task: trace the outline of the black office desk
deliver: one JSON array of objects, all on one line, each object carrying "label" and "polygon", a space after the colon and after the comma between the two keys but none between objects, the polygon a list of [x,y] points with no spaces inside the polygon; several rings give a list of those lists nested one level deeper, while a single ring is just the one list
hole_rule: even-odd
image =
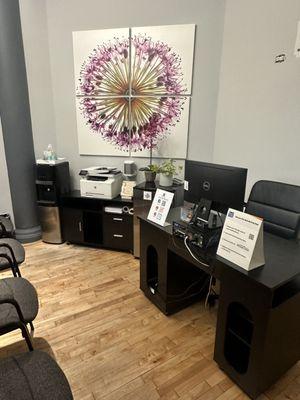
[{"label": "black office desk", "polygon": [[[194,281],[200,280],[204,272],[219,279],[221,284],[215,345],[214,358],[219,365],[251,398],[255,398],[272,384],[300,358],[300,244],[268,234],[264,235],[265,258],[266,262],[264,266],[248,272],[215,255],[215,249],[203,254],[210,266],[206,267],[200,264],[190,256],[181,240],[172,237],[172,226],[161,227],[146,220],[146,216],[141,216],[141,253],[140,286],[146,296],[166,314],[171,314],[199,299],[196,295],[174,302],[174,292],[182,290]],[[179,210],[175,209],[170,212],[168,220],[171,221],[179,218]],[[157,281],[157,289],[153,295],[153,280]]]}]

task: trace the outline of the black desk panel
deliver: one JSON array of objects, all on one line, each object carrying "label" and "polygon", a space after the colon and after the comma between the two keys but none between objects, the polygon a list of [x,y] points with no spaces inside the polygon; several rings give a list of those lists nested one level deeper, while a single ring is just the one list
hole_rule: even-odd
[{"label": "black desk panel", "polygon": [[273,290],[294,279],[300,274],[300,247],[298,242],[278,237],[269,233],[264,233],[264,241],[265,265],[250,271],[247,271],[233,264],[226,260],[222,259],[222,257],[216,256],[217,261],[220,261],[222,265],[227,265],[245,275],[254,281],[272,290]]}]

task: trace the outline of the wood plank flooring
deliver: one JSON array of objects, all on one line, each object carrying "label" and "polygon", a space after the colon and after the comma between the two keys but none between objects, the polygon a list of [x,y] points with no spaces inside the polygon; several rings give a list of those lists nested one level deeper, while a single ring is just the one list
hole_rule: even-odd
[{"label": "wood plank flooring", "polygon": [[[26,246],[26,262],[21,268],[23,276],[29,279],[37,289],[40,302],[40,310],[35,323],[35,346],[46,351],[54,356],[66,374],[71,385],[75,400],[154,400],[158,399],[169,400],[244,400],[248,398],[218,367],[213,360],[213,353],[216,318],[216,311],[207,311],[202,303],[194,305],[170,317],[165,316],[147,300],[139,289],[139,263],[130,254],[70,245],[50,245],[39,242]],[[300,362],[267,392],[259,400],[300,400]],[[19,332],[0,337],[0,357],[27,350]],[[10,272],[1,272],[0,277],[10,275]]]}]

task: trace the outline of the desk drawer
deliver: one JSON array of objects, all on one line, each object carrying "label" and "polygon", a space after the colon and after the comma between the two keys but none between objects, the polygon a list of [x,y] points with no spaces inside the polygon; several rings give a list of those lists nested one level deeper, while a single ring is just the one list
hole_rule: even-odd
[{"label": "desk drawer", "polygon": [[132,236],[128,236],[118,233],[105,233],[104,240],[104,246],[109,248],[123,250],[132,250]]},{"label": "desk drawer", "polygon": [[125,250],[132,250],[133,246],[133,220],[132,216],[124,215],[104,214],[104,223],[103,230],[104,238],[103,242],[104,246],[116,249]]},{"label": "desk drawer", "polygon": [[104,222],[105,226],[113,226],[130,225],[132,226],[133,217],[131,215],[125,214],[114,214],[104,213]]}]

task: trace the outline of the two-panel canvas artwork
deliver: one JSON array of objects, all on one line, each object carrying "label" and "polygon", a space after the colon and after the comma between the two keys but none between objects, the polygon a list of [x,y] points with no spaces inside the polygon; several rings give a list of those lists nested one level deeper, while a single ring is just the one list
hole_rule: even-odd
[{"label": "two-panel canvas artwork", "polygon": [[73,32],[76,104],[79,147],[80,154],[93,155],[127,155],[147,157],[151,148],[154,157],[186,158],[190,101],[192,82],[195,25],[178,25],[85,31]]}]

